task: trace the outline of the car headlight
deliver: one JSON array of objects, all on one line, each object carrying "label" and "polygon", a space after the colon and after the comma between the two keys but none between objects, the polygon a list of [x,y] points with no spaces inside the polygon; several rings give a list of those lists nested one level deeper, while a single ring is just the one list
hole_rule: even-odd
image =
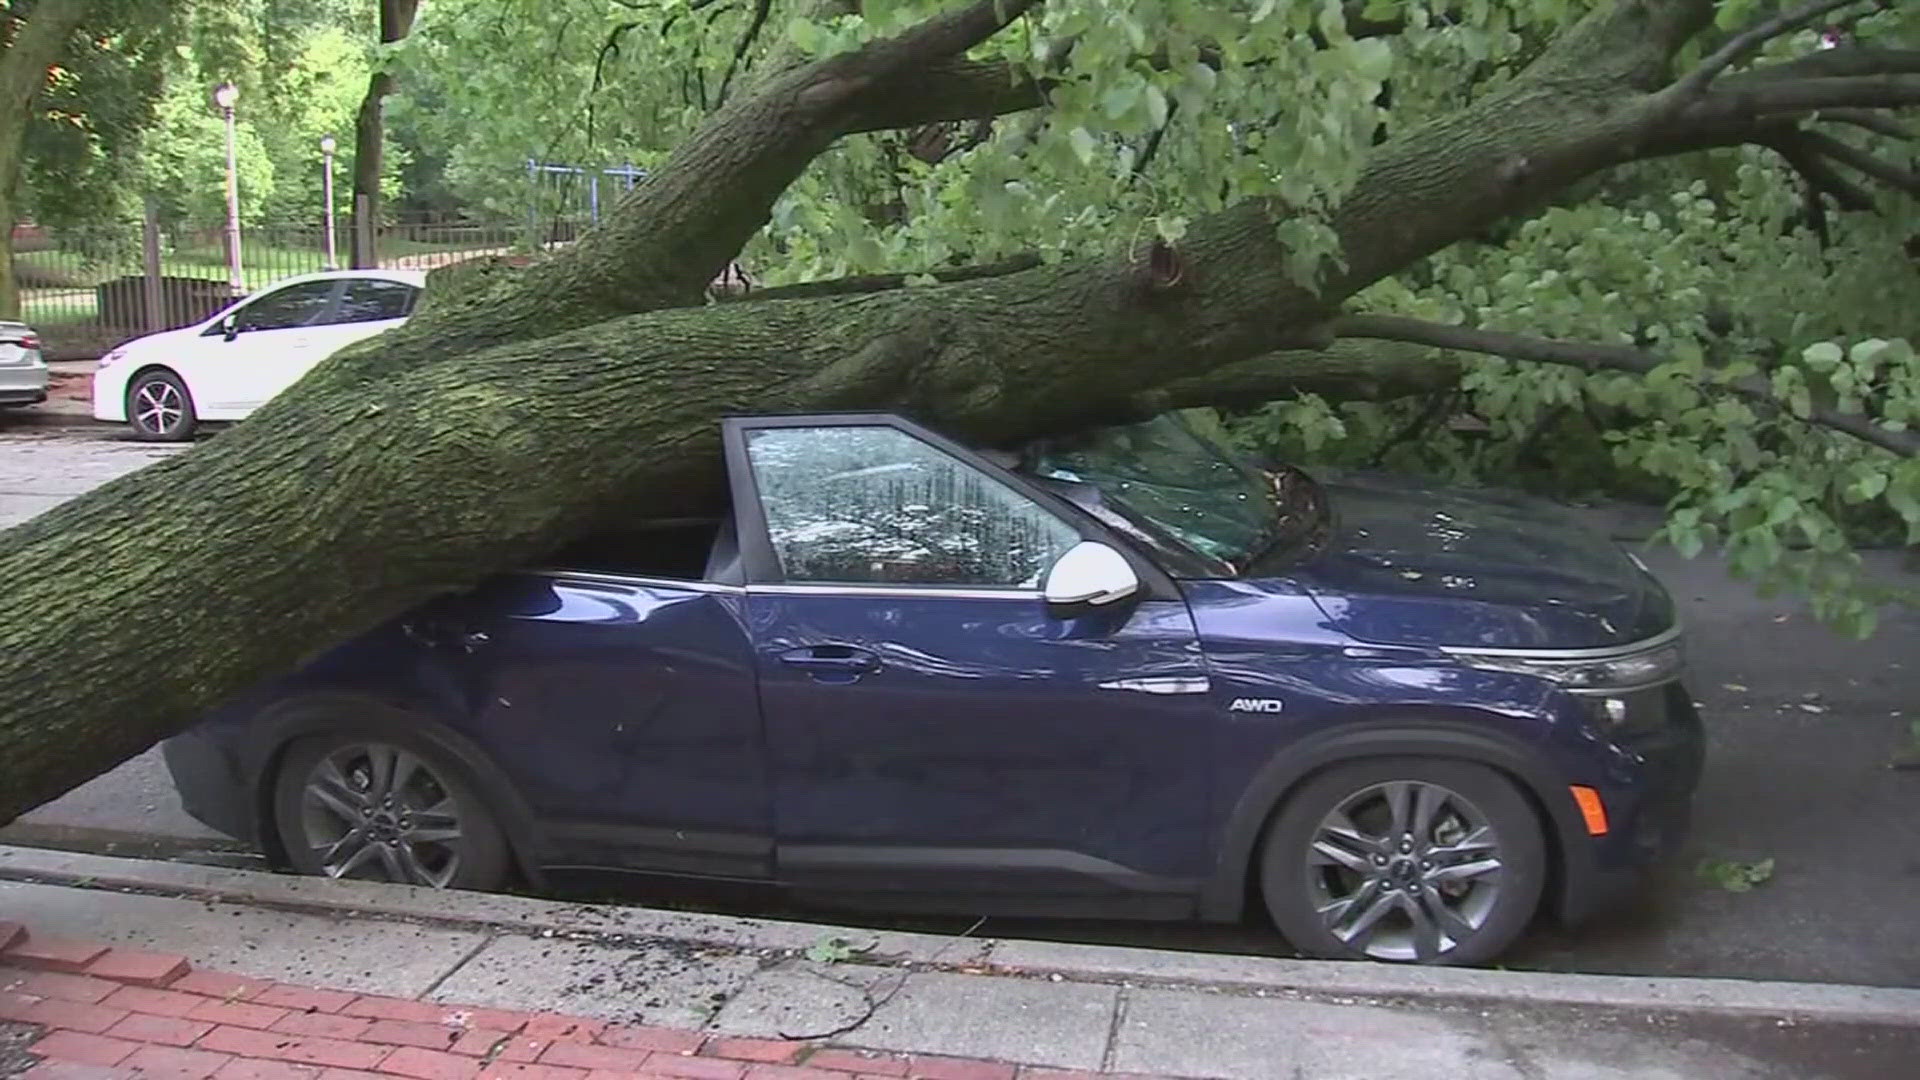
[{"label": "car headlight", "polygon": [[112,348],[97,361],[97,368],[105,368],[126,358],[128,351],[125,346]]},{"label": "car headlight", "polygon": [[1658,685],[1678,678],[1684,667],[1684,649],[1677,635],[1669,640],[1612,652],[1590,651],[1579,653],[1545,650],[1530,652],[1515,650],[1487,651],[1447,650],[1456,660],[1471,667],[1519,673],[1545,679],[1578,694],[1620,693]]}]

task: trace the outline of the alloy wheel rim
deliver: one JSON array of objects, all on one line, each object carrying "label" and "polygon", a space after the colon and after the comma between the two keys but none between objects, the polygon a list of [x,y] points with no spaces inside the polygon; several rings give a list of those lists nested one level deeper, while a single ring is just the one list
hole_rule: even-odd
[{"label": "alloy wheel rim", "polygon": [[457,805],[446,785],[424,761],[404,749],[381,743],[363,743],[336,749],[314,765],[303,785],[301,811],[304,838],[326,876],[395,882],[445,888],[461,868],[459,842],[463,834]]},{"label": "alloy wheel rim", "polygon": [[138,422],[145,430],[157,434],[163,434],[173,429],[184,415],[184,404],[179,390],[173,384],[163,381],[153,381],[143,385],[135,392],[135,415]]},{"label": "alloy wheel rim", "polygon": [[1503,892],[1505,877],[1500,837],[1483,812],[1467,798],[1441,785],[1418,781],[1389,781],[1367,787],[1345,798],[1316,828],[1305,859],[1309,896],[1327,931],[1373,960],[1432,961],[1457,947],[1481,929]]}]

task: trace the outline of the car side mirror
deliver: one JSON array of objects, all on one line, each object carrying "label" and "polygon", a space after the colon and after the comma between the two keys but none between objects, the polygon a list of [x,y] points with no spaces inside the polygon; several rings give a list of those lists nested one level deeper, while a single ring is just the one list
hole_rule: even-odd
[{"label": "car side mirror", "polygon": [[1044,599],[1051,605],[1106,605],[1129,597],[1140,591],[1141,583],[1132,566],[1122,554],[1106,544],[1083,540],[1061,556],[1047,573],[1043,588]]},{"label": "car side mirror", "polygon": [[238,313],[228,315],[220,324],[224,339],[229,342],[235,340],[239,331],[238,324]]}]

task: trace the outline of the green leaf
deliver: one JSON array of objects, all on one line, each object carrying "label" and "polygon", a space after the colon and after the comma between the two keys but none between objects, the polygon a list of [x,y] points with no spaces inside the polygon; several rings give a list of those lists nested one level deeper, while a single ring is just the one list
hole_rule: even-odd
[{"label": "green leaf", "polygon": [[1769,857],[1755,862],[1741,862],[1727,859],[1709,858],[1703,859],[1696,869],[1697,876],[1730,892],[1743,893],[1751,891],[1754,887],[1771,879],[1775,866],[1774,858]]},{"label": "green leaf", "polygon": [[1875,498],[1887,489],[1890,480],[1884,473],[1876,471],[1864,474],[1855,480],[1848,490],[1855,501],[1866,501]]},{"label": "green leaf", "polygon": [[1807,347],[1803,352],[1802,356],[1809,366],[1817,370],[1824,371],[1832,368],[1840,362],[1844,355],[1839,345],[1832,342],[1819,342]]},{"label": "green leaf", "polygon": [[1386,80],[1393,70],[1393,50],[1387,39],[1378,37],[1355,40],[1348,43],[1347,51],[1354,73],[1363,79],[1376,83]]},{"label": "green leaf", "polygon": [[788,41],[802,54],[810,56],[817,55],[826,36],[825,30],[811,20],[801,16],[795,16],[789,20],[786,30]]},{"label": "green leaf", "polygon": [[1157,129],[1164,127],[1168,121],[1169,109],[1168,99],[1160,88],[1156,85],[1150,83],[1144,88],[1150,123]]},{"label": "green leaf", "polygon": [[846,961],[854,956],[868,952],[876,947],[877,940],[856,944],[845,937],[831,936],[817,940],[805,950],[806,958],[817,963],[838,963]]},{"label": "green leaf", "polygon": [[1074,127],[1069,134],[1069,141],[1075,155],[1082,165],[1088,165],[1092,162],[1096,146],[1096,139],[1085,127]]},{"label": "green leaf", "polygon": [[1805,419],[1810,415],[1812,405],[1810,392],[1805,385],[1797,385],[1791,388],[1788,397],[1789,410],[1796,418]]}]

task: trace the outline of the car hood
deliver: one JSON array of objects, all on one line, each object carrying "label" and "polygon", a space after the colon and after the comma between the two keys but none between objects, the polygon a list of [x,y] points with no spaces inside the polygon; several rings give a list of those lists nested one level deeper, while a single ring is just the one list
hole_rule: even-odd
[{"label": "car hood", "polygon": [[1331,529],[1313,554],[1283,569],[1255,567],[1249,576],[1281,571],[1307,591],[1337,630],[1353,638],[1379,645],[1589,648],[1623,644],[1659,633],[1673,624],[1673,607],[1665,589],[1612,541],[1554,504],[1506,492],[1461,488],[1379,474],[1353,473],[1319,476],[1331,509]]},{"label": "car hood", "polygon": [[151,351],[171,351],[186,345],[201,334],[202,327],[198,324],[147,334],[121,342],[113,350],[125,356],[142,356]]}]

